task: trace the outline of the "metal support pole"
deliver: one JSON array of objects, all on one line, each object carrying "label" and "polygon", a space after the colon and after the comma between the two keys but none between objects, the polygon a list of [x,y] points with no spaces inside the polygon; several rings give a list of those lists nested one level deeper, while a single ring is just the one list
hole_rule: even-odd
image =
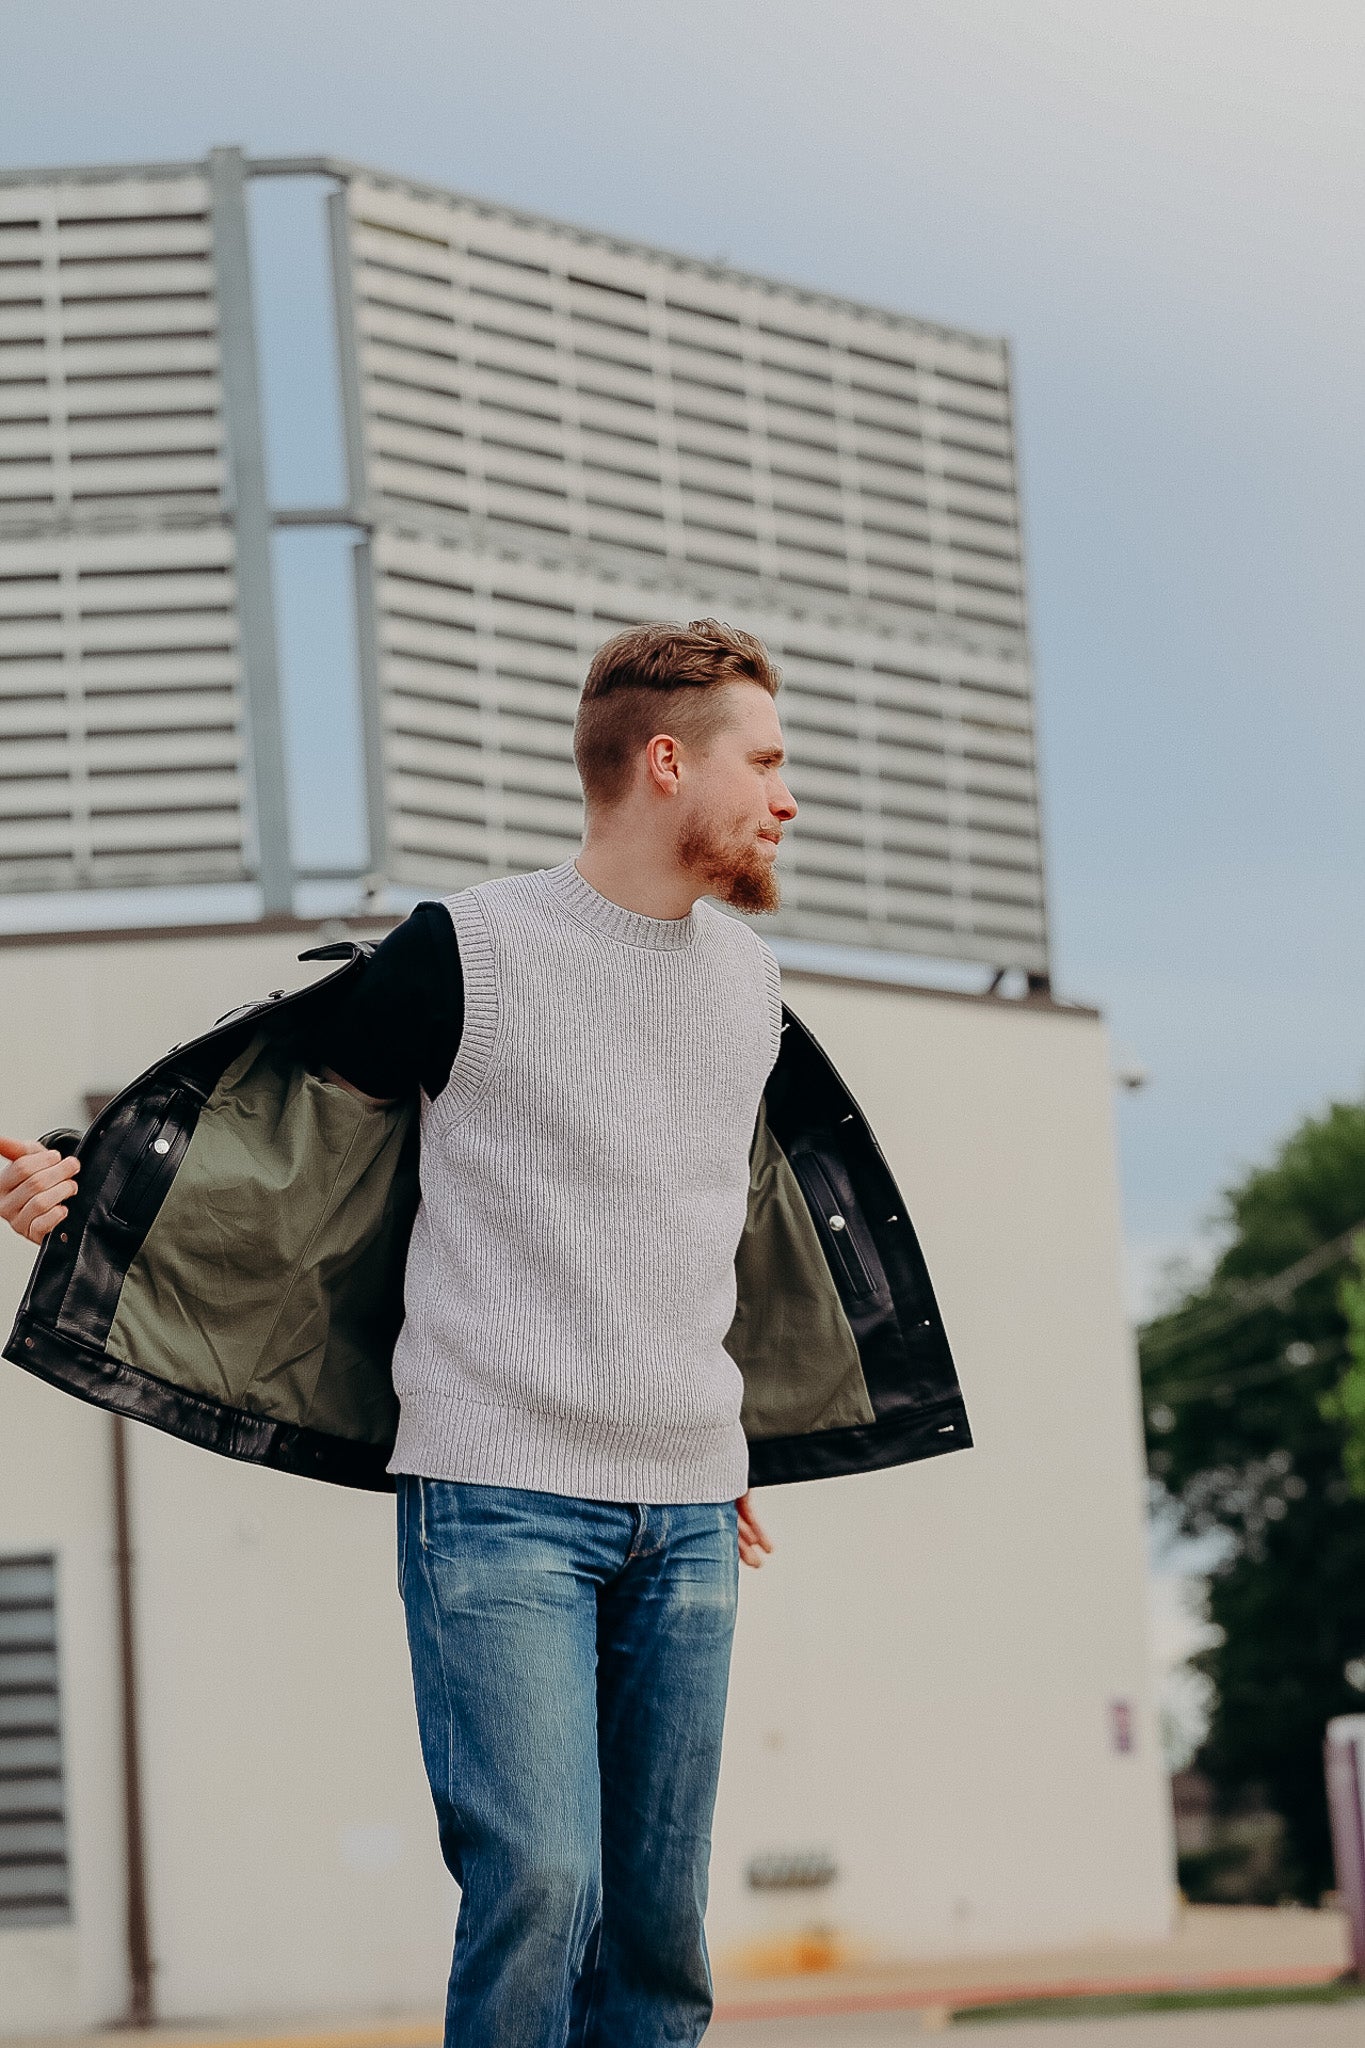
[{"label": "metal support pole", "polygon": [[358,685],[360,694],[369,869],[382,889],[390,879],[390,846],[384,754],[384,740],[380,690],[379,657],[372,543],[366,540],[355,545],[352,556],[354,588]]},{"label": "metal support pole", "polygon": [[208,159],[219,325],[222,386],[234,531],[243,682],[253,775],[258,869],[263,914],[292,913],[294,880],[290,850],[288,800],[271,555],[271,538],[251,276],[245,162],[239,148],[217,148]]},{"label": "metal support pole", "polygon": [[117,1625],[119,1654],[126,1895],[126,1931],[129,1983],[128,2025],[139,2029],[154,2025],[153,1962],[148,1901],[140,1754],[140,1727],[134,1604],[130,1490],[127,1447],[128,1426],[124,1416],[112,1415],[112,1481]]},{"label": "metal support pole", "polygon": [[349,193],[344,185],[327,195],[327,212],[339,385],[345,452],[349,517],[358,525],[367,525],[370,519],[369,488],[351,240]]},{"label": "metal support pole", "polygon": [[[352,557],[357,665],[363,744],[365,798],[371,887],[382,890],[389,877],[390,858],[374,560],[372,542],[367,539],[356,544]],[[339,383],[346,457],[347,491],[350,516],[361,527],[370,526],[371,510],[353,268],[349,195],[344,185],[331,193],[327,201]]]}]

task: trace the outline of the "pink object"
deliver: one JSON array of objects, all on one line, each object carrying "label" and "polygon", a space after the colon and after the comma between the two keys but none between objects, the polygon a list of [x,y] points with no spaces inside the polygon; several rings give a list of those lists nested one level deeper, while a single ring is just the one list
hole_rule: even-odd
[{"label": "pink object", "polygon": [[1326,1729],[1325,1762],[1337,1887],[1349,1923],[1354,1974],[1365,1981],[1365,1714],[1333,1718]]}]

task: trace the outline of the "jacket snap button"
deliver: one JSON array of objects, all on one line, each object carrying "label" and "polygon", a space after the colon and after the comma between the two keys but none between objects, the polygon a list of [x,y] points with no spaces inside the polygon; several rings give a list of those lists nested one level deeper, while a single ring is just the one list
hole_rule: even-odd
[{"label": "jacket snap button", "polygon": [[164,1155],[170,1150],[170,1140],[163,1138],[154,1139],[152,1148],[156,1153]]},{"label": "jacket snap button", "polygon": [[841,1231],[846,1227],[845,1218],[840,1214],[836,1213],[829,1216],[827,1220],[832,1231]]}]

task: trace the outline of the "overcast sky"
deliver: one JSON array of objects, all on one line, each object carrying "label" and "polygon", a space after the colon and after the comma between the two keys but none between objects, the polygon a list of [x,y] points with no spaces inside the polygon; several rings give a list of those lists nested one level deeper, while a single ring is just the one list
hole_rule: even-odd
[{"label": "overcast sky", "polygon": [[644,8],[635,0],[272,0],[0,1],[0,155],[13,166],[199,156],[213,143],[240,142],[253,152],[335,154],[1011,339],[1017,386],[1058,988],[1104,1006],[1119,1044],[1151,1070],[1151,1085],[1119,1106],[1128,1231],[1137,1273],[1201,1235],[1219,1189],[1307,1112],[1365,1087],[1361,674],[1364,639],[1365,7],[1348,0],[785,0],[693,0]]}]

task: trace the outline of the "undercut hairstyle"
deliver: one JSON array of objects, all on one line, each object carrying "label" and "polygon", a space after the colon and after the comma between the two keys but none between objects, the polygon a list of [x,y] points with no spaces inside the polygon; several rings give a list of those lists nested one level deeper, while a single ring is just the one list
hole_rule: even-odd
[{"label": "undercut hairstyle", "polygon": [[648,623],[626,629],[609,639],[593,657],[581,694],[574,730],[574,758],[588,803],[609,806],[625,796],[640,753],[649,740],[662,731],[701,753],[728,722],[720,685],[751,682],[776,695],[781,675],[761,642],[751,634],[710,618],[690,622],[686,627],[665,623]]}]

